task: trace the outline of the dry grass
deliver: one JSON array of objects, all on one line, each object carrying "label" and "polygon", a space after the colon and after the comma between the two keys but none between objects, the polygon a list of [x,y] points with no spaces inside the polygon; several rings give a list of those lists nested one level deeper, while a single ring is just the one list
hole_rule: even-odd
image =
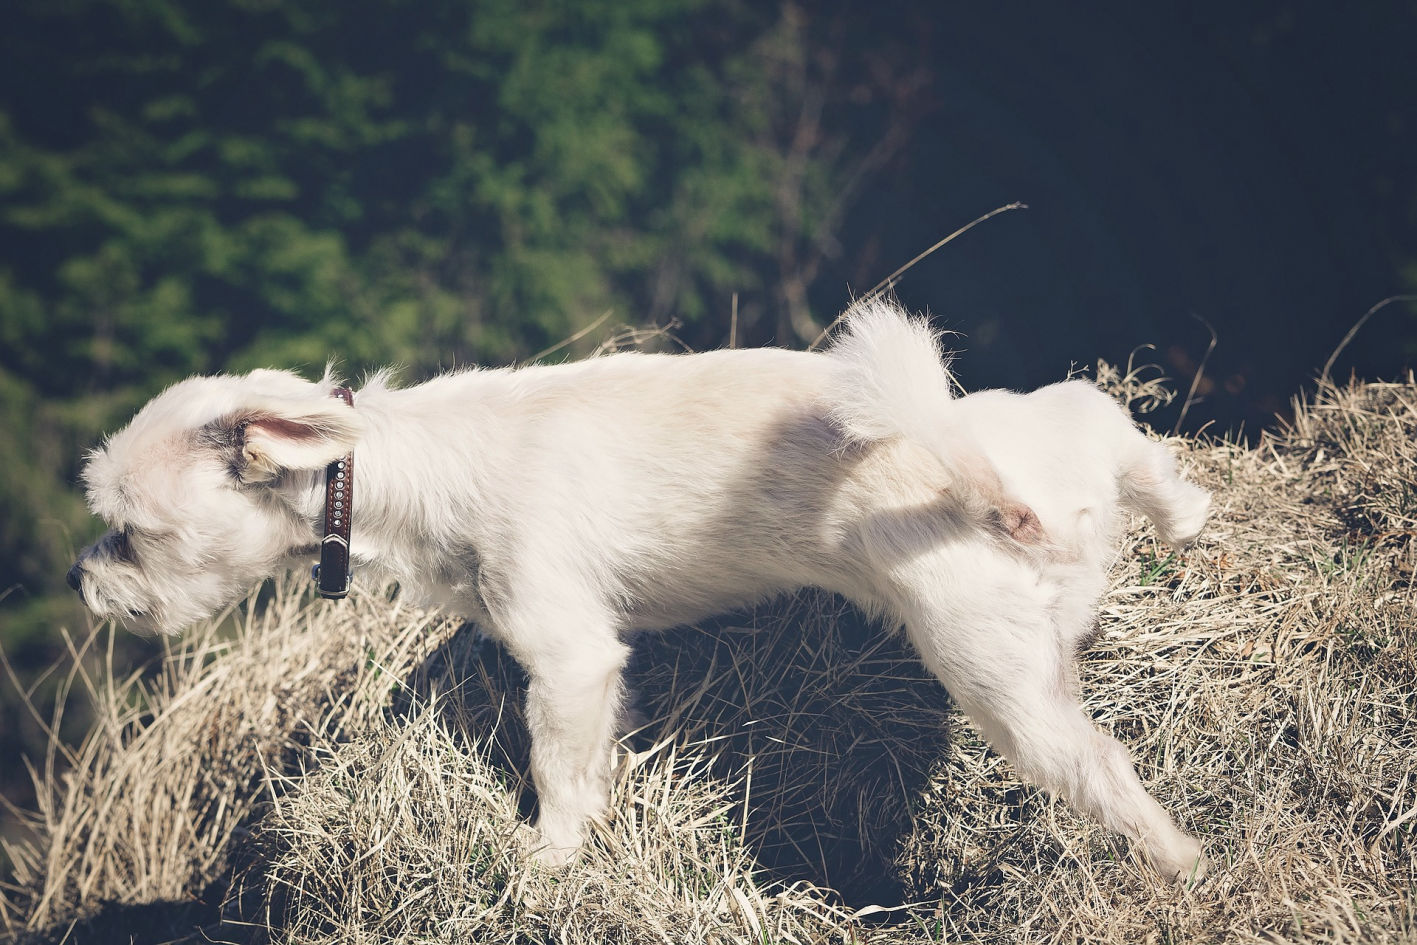
[{"label": "dry grass", "polygon": [[[134,941],[419,942],[1366,942],[1417,941],[1417,590],[1417,384],[1323,388],[1286,430],[1253,446],[1175,440],[1188,468],[1217,494],[1215,521],[1195,550],[1174,558],[1138,526],[1103,605],[1104,635],[1082,660],[1089,711],[1133,748],[1145,781],[1204,841],[1217,867],[1196,889],[1162,884],[1120,841],[1023,783],[964,724],[900,642],[827,596],[811,594],[706,626],[639,641],[632,671],[644,727],[627,741],[611,819],[583,859],[559,875],[528,866],[516,833],[529,808],[518,668],[469,627],[421,614],[373,593],[333,607],[278,588],[267,605],[174,643],[156,674],[116,680],[102,658],[107,629],[76,647],[74,683],[89,694],[99,720],[81,747],[40,760],[33,839],[7,849],[0,927],[21,940]],[[1102,372],[1125,400],[1155,395],[1133,375]]]}]

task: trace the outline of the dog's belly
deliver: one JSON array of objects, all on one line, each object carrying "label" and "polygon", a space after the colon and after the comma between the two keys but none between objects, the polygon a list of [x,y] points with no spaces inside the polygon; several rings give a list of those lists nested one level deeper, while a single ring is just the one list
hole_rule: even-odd
[{"label": "dog's belly", "polygon": [[674,627],[693,623],[728,612],[745,608],[753,604],[793,589],[779,586],[738,587],[738,594],[713,593],[716,589],[709,589],[708,593],[687,593],[668,599],[643,599],[632,602],[625,613],[626,629],[633,631],[661,631]]},{"label": "dog's belly", "polygon": [[718,558],[707,569],[659,575],[657,580],[647,580],[626,588],[623,607],[625,626],[631,630],[658,631],[742,609],[771,598],[810,587],[819,587],[856,598],[868,596],[841,566],[851,561],[822,562],[815,553],[787,556],[780,553],[771,565],[760,555],[748,551],[737,564],[730,564]]},{"label": "dog's belly", "polygon": [[779,439],[753,475],[735,481],[732,498],[715,505],[698,496],[683,499],[703,514],[662,517],[642,530],[660,539],[618,559],[616,596],[629,629],[662,630],[749,606],[776,596],[812,587],[840,594],[870,609],[882,597],[881,578],[896,561],[962,537],[953,502],[941,492],[940,468],[928,454],[907,443],[882,444],[863,450],[843,447],[818,418],[803,418],[795,435]]}]

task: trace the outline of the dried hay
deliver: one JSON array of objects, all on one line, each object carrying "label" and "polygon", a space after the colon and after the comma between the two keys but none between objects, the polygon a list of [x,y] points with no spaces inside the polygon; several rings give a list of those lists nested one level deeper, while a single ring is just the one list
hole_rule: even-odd
[{"label": "dried hay", "polygon": [[[1145,782],[1203,840],[1216,866],[1203,884],[1178,890],[1162,882],[1120,841],[1024,783],[974,735],[900,641],[826,595],[808,594],[710,625],[639,640],[632,675],[643,727],[627,739],[611,817],[583,858],[559,875],[529,866],[517,837],[530,807],[518,668],[471,628],[413,611],[376,593],[330,608],[282,586],[267,604],[174,643],[155,675],[116,679],[100,657],[107,629],[75,647],[73,683],[89,693],[98,721],[78,750],[54,749],[35,771],[41,800],[31,841],[9,846],[0,924],[20,940],[102,941],[119,929],[141,941],[416,942],[1160,942],[1193,941],[1396,942],[1417,940],[1417,590],[1417,383],[1323,386],[1286,429],[1254,445],[1173,440],[1192,476],[1216,492],[1215,518],[1196,549],[1175,557],[1138,524],[1103,604],[1103,635],[1081,661],[1089,712],[1133,749]],[[1154,397],[1136,373],[1101,372],[1125,401]]]}]

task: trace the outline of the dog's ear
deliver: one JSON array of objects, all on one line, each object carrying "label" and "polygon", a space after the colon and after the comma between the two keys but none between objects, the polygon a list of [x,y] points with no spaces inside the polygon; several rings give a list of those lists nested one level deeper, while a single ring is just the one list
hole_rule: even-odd
[{"label": "dog's ear", "polygon": [[364,424],[358,412],[340,400],[323,395],[298,398],[269,398],[248,406],[229,421],[236,452],[236,471],[243,483],[268,482],[284,470],[316,470],[349,453],[363,432]]}]

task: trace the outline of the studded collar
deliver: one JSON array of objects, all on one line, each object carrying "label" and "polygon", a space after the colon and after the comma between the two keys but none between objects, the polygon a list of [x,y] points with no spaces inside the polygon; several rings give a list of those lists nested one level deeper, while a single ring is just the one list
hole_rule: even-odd
[{"label": "studded collar", "polygon": [[[320,546],[320,563],[314,567],[313,574],[320,596],[326,599],[342,599],[347,595],[351,580],[350,542],[353,498],[353,451],[329,464],[325,476],[325,502],[323,535]],[[332,392],[332,396],[342,399],[349,407],[353,408],[353,393],[349,388],[339,387]]]}]

